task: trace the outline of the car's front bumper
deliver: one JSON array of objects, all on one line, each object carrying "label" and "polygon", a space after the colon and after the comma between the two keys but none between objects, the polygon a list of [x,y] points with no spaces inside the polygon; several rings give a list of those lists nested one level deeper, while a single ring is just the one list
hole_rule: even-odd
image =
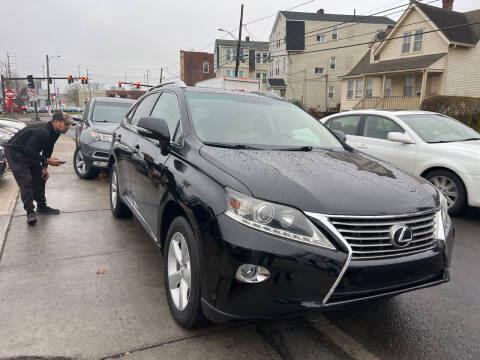
[{"label": "car's front bumper", "polygon": [[[202,308],[206,316],[214,322],[223,322],[236,319],[269,318],[284,317],[311,310],[322,310],[355,304],[440,284],[449,281],[449,261],[454,239],[454,230],[450,222],[446,242],[440,241],[433,249],[407,256],[378,260],[360,260],[348,262],[348,251],[341,249],[340,244],[336,244],[340,250],[334,251],[277,237],[246,227],[224,215],[220,215],[210,224],[206,241],[202,242]],[[264,266],[270,271],[270,278],[264,282],[252,284],[239,282],[234,276],[239,266],[246,263]]]},{"label": "car's front bumper", "polygon": [[94,141],[88,144],[81,142],[81,148],[82,154],[89,167],[96,169],[107,169],[108,167],[109,155],[111,143],[109,142],[98,141]]}]

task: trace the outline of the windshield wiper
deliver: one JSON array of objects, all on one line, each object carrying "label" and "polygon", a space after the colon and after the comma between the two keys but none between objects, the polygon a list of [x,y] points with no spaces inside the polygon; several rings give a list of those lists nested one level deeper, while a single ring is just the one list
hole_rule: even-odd
[{"label": "windshield wiper", "polygon": [[302,151],[306,152],[314,150],[312,146],[302,146],[300,147],[295,147],[277,148],[276,148],[272,150],[283,151]]},{"label": "windshield wiper", "polygon": [[261,148],[249,146],[250,145],[240,144],[221,143],[219,142],[205,142],[202,144],[215,147],[227,148],[234,149],[245,149],[258,150],[262,150]]},{"label": "windshield wiper", "polygon": [[103,120],[94,120],[94,122],[98,122],[107,123],[111,121]]}]

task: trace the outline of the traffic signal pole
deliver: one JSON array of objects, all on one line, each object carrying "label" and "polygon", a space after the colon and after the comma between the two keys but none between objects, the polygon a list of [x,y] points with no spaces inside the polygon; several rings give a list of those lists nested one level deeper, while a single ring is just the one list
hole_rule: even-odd
[{"label": "traffic signal pole", "polygon": [[47,75],[47,98],[48,110],[48,114],[51,115],[51,107],[50,90],[50,86],[49,67],[49,58],[47,54],[46,56]]}]

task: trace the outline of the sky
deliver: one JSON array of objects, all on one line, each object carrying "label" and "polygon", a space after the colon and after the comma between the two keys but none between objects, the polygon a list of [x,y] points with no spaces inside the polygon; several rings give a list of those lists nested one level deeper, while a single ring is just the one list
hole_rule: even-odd
[{"label": "sky", "polygon": [[[117,80],[145,83],[148,68],[149,84],[158,84],[162,67],[164,80],[178,77],[180,50],[213,52],[215,38],[231,39],[230,35],[217,29],[222,28],[232,31],[237,38],[241,4],[244,4],[244,21],[247,25],[242,34],[243,40],[247,34],[254,41],[267,41],[278,11],[292,9],[291,11],[314,12],[323,7],[325,13],[348,14],[369,15],[380,12],[379,16],[388,16],[394,20],[398,19],[403,8],[387,11],[391,8],[408,4],[410,0],[339,0],[335,1],[317,0],[225,0],[221,1],[205,0],[61,0],[1,0],[0,13],[0,60],[7,61],[7,52],[15,69],[19,76],[46,74],[46,54],[50,57],[50,76],[86,76],[88,71],[89,81],[101,83],[105,89],[117,84]],[[480,8],[479,0],[455,0],[453,9],[462,12]],[[66,81],[59,86],[62,92],[69,88]],[[442,1],[438,0],[430,4],[441,7]],[[247,23],[267,17],[253,23]]]}]

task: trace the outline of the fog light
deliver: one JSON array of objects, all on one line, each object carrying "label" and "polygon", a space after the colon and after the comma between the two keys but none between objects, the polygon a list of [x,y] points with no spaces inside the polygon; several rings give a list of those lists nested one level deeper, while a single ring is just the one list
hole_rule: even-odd
[{"label": "fog light", "polygon": [[261,266],[249,264],[242,264],[238,269],[236,273],[236,279],[239,281],[249,283],[257,283],[262,282],[268,279],[271,273],[265,268]]},{"label": "fog light", "polygon": [[103,167],[108,165],[108,162],[100,161],[93,161],[92,164],[94,166]]}]

